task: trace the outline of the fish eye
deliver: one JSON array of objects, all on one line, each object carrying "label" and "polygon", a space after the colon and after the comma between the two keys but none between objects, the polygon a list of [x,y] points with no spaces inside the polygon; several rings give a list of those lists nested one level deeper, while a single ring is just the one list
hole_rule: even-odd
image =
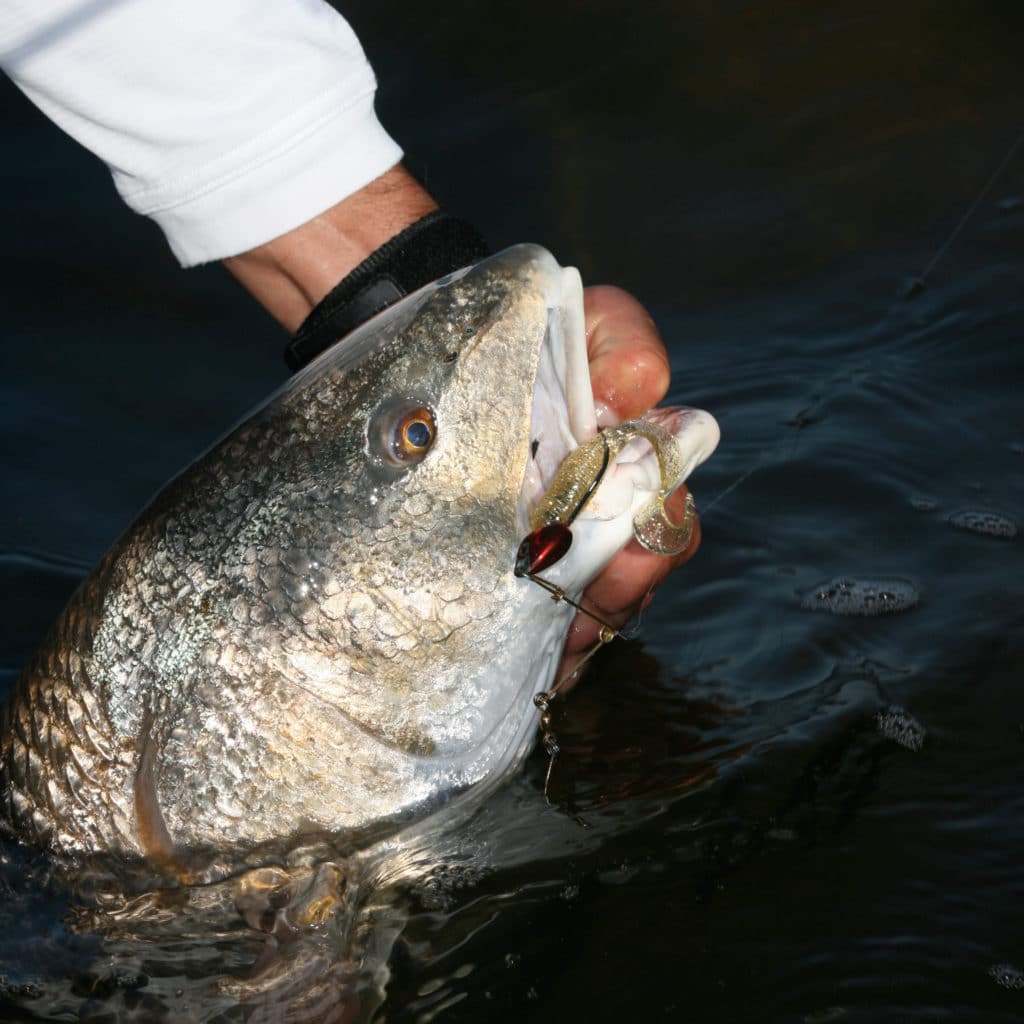
[{"label": "fish eye", "polygon": [[423,456],[433,443],[436,431],[434,417],[432,411],[423,405],[402,414],[397,421],[392,440],[392,453],[396,459],[403,463]]},{"label": "fish eye", "polygon": [[409,469],[426,455],[436,440],[437,428],[434,410],[420,399],[407,398],[387,402],[377,410],[368,423],[367,436],[368,452],[381,468],[388,467],[399,470]]}]

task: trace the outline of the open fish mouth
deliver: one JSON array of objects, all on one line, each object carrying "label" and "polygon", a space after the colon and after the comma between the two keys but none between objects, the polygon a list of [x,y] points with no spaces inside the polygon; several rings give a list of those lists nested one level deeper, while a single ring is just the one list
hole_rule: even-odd
[{"label": "open fish mouth", "polygon": [[551,266],[545,268],[547,325],[539,356],[531,410],[530,450],[519,502],[520,524],[525,534],[531,513],[541,500],[568,454],[597,433],[597,421],[589,370],[584,318],[582,281],[576,268],[560,268],[551,256]]},{"label": "open fish mouth", "polygon": [[553,261],[546,271],[547,329],[539,356],[532,403],[530,451],[519,501],[519,518],[523,533],[552,522],[565,522],[571,516],[575,533],[584,535],[591,550],[584,573],[593,573],[633,536],[652,550],[673,553],[666,536],[674,527],[664,516],[664,499],[715,451],[720,435],[716,420],[704,410],[667,406],[650,410],[642,419],[606,429],[600,442],[589,369],[581,277],[575,268],[561,268]]}]

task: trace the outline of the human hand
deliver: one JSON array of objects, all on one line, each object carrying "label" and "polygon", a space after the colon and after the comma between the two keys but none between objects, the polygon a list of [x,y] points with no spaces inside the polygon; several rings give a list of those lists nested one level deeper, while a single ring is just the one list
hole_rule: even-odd
[{"label": "human hand", "polygon": [[[590,372],[600,427],[637,418],[664,398],[671,378],[667,353],[655,324],[643,306],[627,292],[611,286],[595,286],[584,290],[584,306]],[[669,557],[648,552],[633,539],[587,587],[582,604],[619,629],[635,612],[646,608],[661,580],[695,554],[700,542],[700,525],[697,519],[692,541],[679,556]],[[556,679],[562,679],[578,666],[584,654],[596,642],[601,627],[591,618],[579,612],[571,625]],[[681,485],[665,504],[670,517],[678,523],[682,518],[687,489]],[[576,681],[570,678],[562,688],[562,692]]]}]

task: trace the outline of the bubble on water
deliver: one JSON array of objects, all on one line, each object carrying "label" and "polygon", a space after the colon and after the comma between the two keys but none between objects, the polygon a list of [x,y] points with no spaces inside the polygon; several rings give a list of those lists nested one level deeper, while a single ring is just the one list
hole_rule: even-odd
[{"label": "bubble on water", "polygon": [[1000,963],[990,967],[988,973],[995,980],[997,984],[1004,988],[1017,990],[1024,989],[1024,971],[1017,967],[1010,964]]},{"label": "bubble on water", "polygon": [[821,1010],[811,1012],[803,1018],[804,1024],[831,1024],[831,1022],[840,1020],[848,1016],[848,1011],[846,1007],[840,1006],[832,1006]]},{"label": "bubble on water", "polygon": [[922,749],[927,734],[923,726],[901,707],[892,706],[876,716],[876,722],[879,733],[884,737],[895,742],[909,750],[917,752]]},{"label": "bubble on water", "polygon": [[803,597],[801,607],[807,610],[828,612],[839,615],[872,616],[897,613],[914,607],[919,602],[919,592],[909,581],[898,579],[878,579],[839,577],[816,586]]},{"label": "bubble on water", "polygon": [[935,511],[937,503],[933,498],[922,496],[914,496],[910,501],[912,508],[918,511],[925,512]]},{"label": "bubble on water", "polygon": [[16,982],[9,979],[4,974],[0,974],[0,994],[16,999],[22,998],[29,999],[39,999],[43,994],[42,989],[32,982]]},{"label": "bubble on water", "polygon": [[1018,529],[1016,523],[1009,517],[993,511],[981,509],[966,509],[949,515],[949,523],[956,528],[983,534],[999,538],[1010,539],[1015,537]]}]

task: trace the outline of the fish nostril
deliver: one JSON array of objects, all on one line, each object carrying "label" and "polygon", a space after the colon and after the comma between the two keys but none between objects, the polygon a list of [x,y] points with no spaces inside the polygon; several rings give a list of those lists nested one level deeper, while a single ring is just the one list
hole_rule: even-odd
[{"label": "fish nostril", "polygon": [[531,443],[531,459],[535,460],[536,458],[540,443],[539,439],[534,439]]}]

